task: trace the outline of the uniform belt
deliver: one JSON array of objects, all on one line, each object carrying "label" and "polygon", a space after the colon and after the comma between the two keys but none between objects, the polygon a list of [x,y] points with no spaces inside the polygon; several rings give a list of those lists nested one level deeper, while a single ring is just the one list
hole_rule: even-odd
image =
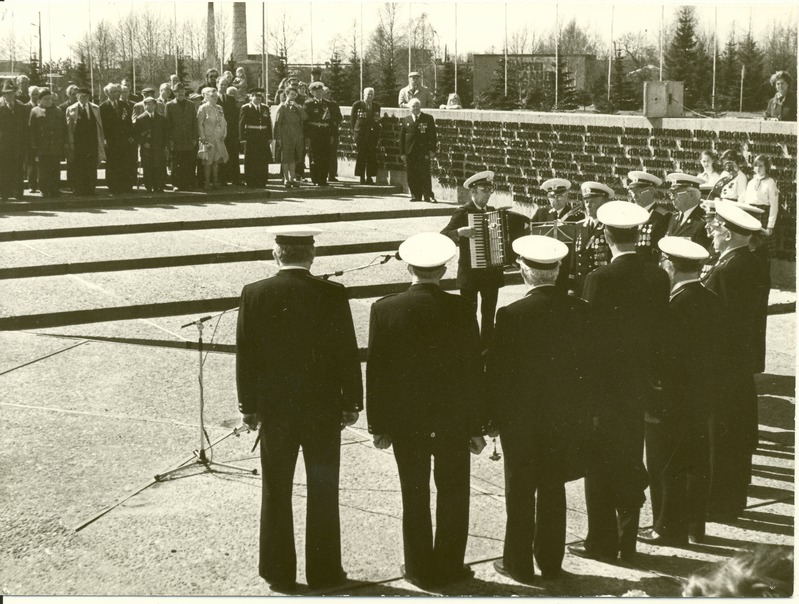
[{"label": "uniform belt", "polygon": [[309,125],[315,126],[326,127],[332,124],[330,124],[323,122],[308,122]]},{"label": "uniform belt", "polygon": [[249,129],[264,130],[269,129],[269,126],[255,125],[246,125],[246,128]]}]

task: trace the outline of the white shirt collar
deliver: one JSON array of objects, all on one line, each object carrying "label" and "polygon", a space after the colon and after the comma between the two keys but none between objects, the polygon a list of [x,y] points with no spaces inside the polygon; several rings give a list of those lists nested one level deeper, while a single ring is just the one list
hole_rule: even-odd
[{"label": "white shirt collar", "polygon": [[310,272],[309,269],[303,266],[295,265],[289,265],[285,264],[280,267],[280,271],[287,270],[300,270],[308,272]]},{"label": "white shirt collar", "polygon": [[634,250],[628,251],[622,251],[616,252],[612,250],[611,251],[612,257],[612,261],[617,259],[618,258],[625,255],[635,254],[638,253]]}]

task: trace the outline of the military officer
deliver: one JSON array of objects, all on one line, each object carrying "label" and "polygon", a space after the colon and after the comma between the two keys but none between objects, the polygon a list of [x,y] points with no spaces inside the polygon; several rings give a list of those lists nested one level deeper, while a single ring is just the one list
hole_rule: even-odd
[{"label": "military officer", "polygon": [[750,237],[761,229],[760,221],[733,202],[719,201],[715,203],[716,216],[709,224],[712,229],[713,247],[721,256],[705,279],[704,285],[720,297],[727,328],[724,332],[726,369],[722,395],[717,396],[711,427],[711,480],[709,518],[721,521],[731,521],[738,517],[746,506],[748,486],[751,480],[751,460],[757,446],[758,432],[757,397],[753,374],[764,371],[765,357],[765,332],[768,301],[768,274],[765,261],[749,248]]},{"label": "military officer", "polygon": [[659,405],[651,406],[646,415],[646,452],[653,517],[653,528],[640,531],[638,540],[655,545],[686,546],[690,537],[696,542],[704,539],[709,481],[709,426],[711,403],[718,395],[720,385],[718,381],[719,368],[724,364],[718,334],[724,333],[725,328],[720,301],[716,295],[701,284],[698,273],[709,254],[704,247],[685,238],[668,236],[660,240],[658,245],[663,254],[661,265],[668,274],[671,284],[669,307],[664,319],[662,349],[660,364],[663,390]]},{"label": "military officer", "polygon": [[669,195],[676,210],[670,217],[666,233],[670,236],[687,238],[707,249],[710,243],[710,239],[705,226],[705,211],[700,205],[701,193],[699,186],[703,181],[699,178],[690,174],[676,173],[666,175],[666,181],[671,183]]},{"label": "military officer", "polygon": [[411,108],[410,103],[412,99],[416,99],[420,101],[422,108],[434,108],[434,100],[433,93],[427,88],[421,85],[421,76],[419,72],[414,71],[409,73],[408,78],[408,86],[401,89],[398,95],[398,107],[403,108]]},{"label": "military officer", "polygon": [[608,265],[611,258],[611,252],[605,238],[604,227],[598,219],[597,214],[598,209],[614,197],[615,193],[610,187],[595,181],[587,181],[581,184],[581,189],[586,217],[578,228],[574,244],[574,252],[571,264],[570,281],[574,292],[577,296],[581,296],[584,280],[589,273],[600,266]]},{"label": "military officer", "polygon": [[[366,409],[368,424],[376,447],[383,449],[393,445],[401,487],[403,510],[404,564],[400,570],[407,581],[426,589],[471,578],[474,573],[463,565],[469,525],[470,452],[477,454],[484,448],[482,408],[482,365],[476,319],[469,304],[461,298],[443,291],[438,284],[457,249],[451,240],[437,233],[421,233],[411,237],[400,246],[399,255],[407,264],[413,283],[406,292],[385,297],[373,304],[371,310],[366,378]],[[430,513],[430,479],[431,457],[434,461],[437,495],[436,510],[437,524],[434,538]]]},{"label": "military officer", "polygon": [[335,100],[332,96],[332,90],[324,85],[323,92],[323,98],[330,101],[330,109],[334,126],[330,153],[329,158],[328,176],[327,180],[330,182],[337,182],[338,170],[339,127],[343,119],[340,108]]},{"label": "military officer", "polygon": [[17,89],[12,80],[5,80],[2,86],[2,100],[0,100],[0,197],[4,201],[12,197],[18,200],[23,199],[24,187],[23,183],[24,177],[23,162],[28,144],[28,130],[27,113],[23,104],[15,98]]},{"label": "military officer", "polygon": [[638,241],[635,250],[648,261],[654,264],[658,263],[661,254],[656,243],[666,234],[671,214],[657,204],[655,193],[656,187],[661,186],[663,181],[659,178],[646,172],[640,171],[628,171],[627,191],[629,200],[643,208],[649,213],[649,218],[646,223],[639,227]]},{"label": "military officer", "polygon": [[432,116],[421,111],[421,102],[413,97],[408,104],[412,114],[401,119],[400,142],[400,154],[406,166],[406,171],[411,198],[411,202],[419,201],[436,202],[432,189],[430,170],[430,164],[436,153],[437,142],[435,122]]},{"label": "military officer", "polygon": [[244,173],[247,186],[253,188],[262,188],[266,186],[268,179],[268,168],[272,160],[270,144],[272,137],[271,115],[268,107],[264,101],[266,91],[262,88],[254,88],[249,90],[250,102],[242,106],[239,119],[239,136],[244,145]]},{"label": "military officer", "polygon": [[368,87],[363,90],[363,100],[356,101],[353,105],[351,112],[351,125],[356,151],[355,175],[359,177],[361,184],[374,184],[374,179],[377,174],[377,147],[381,131],[380,116],[381,110],[380,105],[374,101],[374,88]]},{"label": "military officer", "polygon": [[569,296],[555,286],[560,264],[569,251],[565,243],[546,236],[528,235],[512,242],[527,290],[523,298],[498,311],[494,336],[487,358],[487,382],[488,416],[492,431],[498,430],[505,455],[505,497],[507,516],[503,557],[493,565],[500,574],[525,584],[534,581],[534,556],[544,579],[554,579],[560,575],[566,536],[566,503],[565,482],[583,477],[585,464],[584,454],[588,435],[590,390],[588,379],[588,304],[581,299]]},{"label": "military officer", "polygon": [[627,202],[608,202],[597,211],[598,220],[605,226],[605,236],[612,253],[612,261],[587,275],[582,296],[588,302],[595,362],[593,447],[586,472],[585,491],[588,521],[588,531],[584,543],[570,547],[569,551],[578,556],[612,562],[618,555],[627,562],[634,557],[637,542],[640,509],[645,501],[644,492],[648,481],[643,459],[645,411],[657,402],[659,348],[670,288],[668,274],[661,268],[653,265],[636,252],[637,228],[648,221],[650,215],[641,206]]},{"label": "military officer", "polygon": [[476,315],[478,306],[478,292],[480,296],[481,326],[481,342],[484,350],[488,349],[494,326],[494,318],[498,297],[498,289],[504,285],[504,275],[501,267],[487,268],[473,268],[471,263],[470,240],[473,234],[469,225],[469,214],[496,210],[488,202],[493,191],[494,171],[482,171],[467,178],[463,185],[470,193],[471,201],[456,209],[449,222],[441,232],[458,245],[459,253],[457,284],[461,294],[470,304]]},{"label": "military officer", "polygon": [[304,123],[305,135],[309,142],[309,151],[311,181],[318,186],[326,186],[332,149],[333,135],[339,126],[334,121],[334,113],[330,106],[334,104],[323,98],[324,83],[318,81],[313,83],[308,87],[313,97],[305,102],[305,110],[308,117]]},{"label": "military officer", "polygon": [[157,109],[157,100],[153,97],[146,97],[143,101],[146,111],[138,117],[135,124],[136,137],[139,145],[143,177],[146,189],[150,192],[163,192],[165,185],[166,171],[169,149],[169,128],[167,120]]},{"label": "military officer", "polygon": [[66,109],[66,117],[68,132],[68,157],[74,161],[74,192],[78,195],[94,195],[97,179],[97,170],[101,161],[105,160],[104,134],[101,118],[98,106],[89,102],[90,90],[82,87],[77,90],[77,102]]},{"label": "military officer", "polygon": [[259,573],[274,591],[289,592],[296,588],[296,559],[292,513],[293,474],[301,446],[307,475],[306,578],[311,589],[329,588],[347,580],[341,564],[341,545],[338,501],[341,429],[356,422],[362,407],[363,393],[358,349],[346,290],[342,285],[315,277],[309,272],[315,256],[314,237],[320,230],[311,228],[275,227],[274,257],[280,269],[275,276],[244,286],[238,318],[236,368],[239,407],[245,423],[253,429],[260,423],[260,449],[263,478]]}]

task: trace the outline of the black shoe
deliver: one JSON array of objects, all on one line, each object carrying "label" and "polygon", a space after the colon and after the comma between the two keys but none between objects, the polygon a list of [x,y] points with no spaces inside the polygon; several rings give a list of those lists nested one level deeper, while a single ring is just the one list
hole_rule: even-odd
[{"label": "black shoe", "polygon": [[400,567],[401,574],[404,580],[425,591],[431,590],[434,586],[432,581],[419,578],[411,576],[406,570],[406,567],[403,563]]},{"label": "black shoe", "polygon": [[689,541],[696,544],[705,542],[706,536],[706,528],[704,522],[698,522],[696,523],[692,523],[689,527]]},{"label": "black shoe", "polygon": [[366,180],[366,184],[373,185],[375,184],[374,180],[371,178],[367,178]]},{"label": "black shoe", "polygon": [[443,573],[437,577],[436,585],[443,586],[473,579],[475,573],[469,566],[463,565],[460,569],[447,573]]},{"label": "black shoe", "polygon": [[421,198],[413,197],[411,197],[409,201],[412,202],[421,202],[422,200]]},{"label": "black shoe", "polygon": [[660,534],[653,529],[641,529],[638,533],[638,540],[644,543],[655,545],[663,546],[678,547],[687,545],[687,538],[681,539],[677,537],[669,536]]},{"label": "black shoe", "polygon": [[363,177],[361,177],[360,180],[360,184],[366,184],[366,179]]},{"label": "black shoe", "polygon": [[571,554],[582,558],[595,560],[603,562],[610,563],[615,560],[615,556],[603,555],[588,550],[584,543],[567,546],[567,549]]},{"label": "black shoe", "polygon": [[503,560],[496,560],[493,564],[494,569],[498,574],[511,579],[519,583],[526,584],[530,584],[534,582],[535,578],[535,573],[533,568],[527,573],[520,574],[518,573],[510,573],[505,566]]},{"label": "black shoe", "polygon": [[281,593],[286,593],[286,594],[295,592],[297,588],[297,584],[296,581],[287,581],[269,582],[267,581],[270,590],[274,592]]},{"label": "black shoe", "polygon": [[328,589],[342,585],[348,582],[348,578],[347,573],[342,571],[339,575],[331,579],[318,582],[308,582],[309,588],[313,590],[319,590]]},{"label": "black shoe", "polygon": [[338,179],[335,177],[330,177],[327,179],[331,182],[338,182]]}]

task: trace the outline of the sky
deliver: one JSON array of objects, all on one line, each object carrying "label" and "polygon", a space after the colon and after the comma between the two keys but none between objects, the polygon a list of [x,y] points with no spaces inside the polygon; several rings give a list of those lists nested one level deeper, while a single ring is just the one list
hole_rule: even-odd
[{"label": "sky", "polygon": [[[456,44],[459,54],[503,52],[507,11],[508,35],[524,27],[541,36],[554,29],[556,20],[562,24],[576,17],[577,24],[594,32],[608,46],[612,35],[615,40],[626,33],[645,31],[651,43],[657,47],[662,15],[667,28],[673,21],[680,3],[627,2],[623,3],[562,1],[558,3],[538,1],[518,2],[441,1],[437,2],[398,2],[401,16],[405,22],[426,12],[437,34],[441,50],[446,44],[451,53]],[[166,20],[189,18],[204,19],[208,3],[196,0],[160,0],[156,2],[84,0],[61,0],[50,2],[23,0],[6,0],[0,4],[0,59],[9,59],[7,45],[1,42],[13,31],[17,41],[17,59],[26,58],[31,47],[35,50],[38,44],[36,23],[41,12],[44,59],[65,58],[72,55],[70,46],[88,29],[89,23],[103,19],[115,21],[130,11],[155,11]],[[289,62],[322,62],[329,57],[333,39],[337,34],[350,39],[353,23],[362,24],[365,37],[376,27],[382,1],[346,2],[318,0],[311,2],[267,2],[267,24],[275,24],[282,13],[304,29]],[[768,2],[712,2],[696,3],[700,29],[711,32],[716,17],[721,45],[732,30],[744,32],[751,26],[756,38],[776,21],[798,23],[797,3],[786,0],[772,0]],[[253,54],[261,52],[262,3],[250,1],[247,5],[248,51]],[[231,14],[232,1],[216,1],[214,10]]]}]

